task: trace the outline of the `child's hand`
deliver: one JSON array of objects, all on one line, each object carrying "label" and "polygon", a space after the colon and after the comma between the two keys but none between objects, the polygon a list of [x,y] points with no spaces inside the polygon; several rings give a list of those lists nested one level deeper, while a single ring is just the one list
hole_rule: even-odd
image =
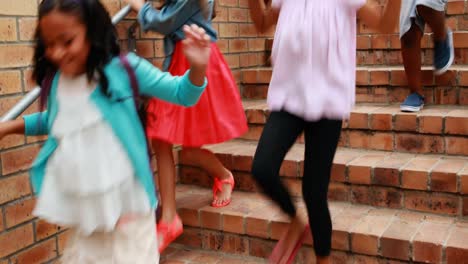
[{"label": "child's hand", "polygon": [[20,119],[12,120],[13,121],[0,122],[0,140],[7,136],[11,134],[24,134],[25,132],[25,124],[23,118],[18,118]]},{"label": "child's hand", "polygon": [[206,33],[204,29],[194,24],[190,26],[185,25],[183,29],[186,37],[183,41],[184,49],[184,53],[192,68],[204,68],[207,66],[210,55],[210,37]]},{"label": "child's hand", "polygon": [[380,13],[380,8],[376,0],[367,0],[365,5],[360,8],[358,12],[358,17],[365,24],[369,27],[373,29],[380,31],[380,33],[391,34],[393,33],[398,23],[399,14],[401,5],[401,0],[397,0],[387,1],[384,13]]},{"label": "child's hand", "polygon": [[132,9],[133,9],[138,12],[143,6],[145,4],[145,0],[123,0],[132,7]]}]

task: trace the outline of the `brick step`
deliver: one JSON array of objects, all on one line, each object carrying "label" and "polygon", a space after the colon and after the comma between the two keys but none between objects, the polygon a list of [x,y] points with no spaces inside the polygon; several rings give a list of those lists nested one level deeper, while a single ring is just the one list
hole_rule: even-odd
[{"label": "brick step", "polygon": [[[334,252],[335,263],[369,263],[360,261],[376,260],[375,257],[400,260],[406,263],[410,261],[433,263],[464,263],[468,257],[468,222],[449,217],[444,217],[401,210],[385,209],[339,202],[330,202],[330,207],[333,225],[332,248],[339,252]],[[176,242],[187,246],[246,256],[265,257],[269,255],[275,242],[281,237],[287,227],[288,219],[271,201],[259,194],[236,191],[233,195],[233,201],[228,207],[216,209],[208,205],[211,200],[211,190],[190,185],[177,185],[177,199],[178,211],[186,227],[183,236]],[[313,259],[313,250],[303,248],[297,263],[312,263],[303,261]],[[305,213],[304,205],[300,202],[296,202],[299,213]],[[306,245],[312,245],[310,236],[306,241]],[[351,260],[356,262],[340,262],[335,260]]]},{"label": "brick step", "polygon": [[173,244],[163,252],[161,256],[160,263],[163,264],[223,264],[227,263],[232,264],[267,264],[266,260],[261,258],[246,256],[233,254],[229,254],[217,251],[212,251],[199,249],[182,245]]},{"label": "brick step", "polygon": [[[267,259],[271,253],[276,241],[246,237],[238,239],[221,231],[206,230],[198,228],[186,227],[183,234],[179,239],[180,244],[174,244],[178,251],[170,256],[169,259],[162,258],[161,264],[209,264],[213,263],[220,264],[247,264],[268,263]],[[331,255],[331,263],[336,264],[340,264],[347,263],[352,264],[375,263],[385,264],[389,263],[393,264],[412,263],[405,261],[397,261],[393,259],[346,252],[338,250],[332,250]],[[293,262],[295,264],[316,264],[315,257],[312,246],[308,245],[303,245]],[[222,253],[224,252],[231,252],[232,254]],[[178,256],[174,254],[182,254],[182,256]],[[208,241],[209,238],[212,242]],[[171,248],[170,252],[173,252]]]},{"label": "brick step", "polygon": [[[398,66],[403,65],[403,60],[400,49],[396,50],[389,50],[370,49],[368,50],[357,50],[356,55],[356,61],[357,65],[362,67],[369,66]],[[468,48],[456,48],[455,51],[454,65],[464,65],[468,64]],[[427,67],[433,67],[433,50],[429,49],[423,49],[421,54],[421,58],[422,66]],[[265,66],[271,66],[270,60],[265,60]]]},{"label": "brick step", "polygon": [[[350,120],[343,124],[340,146],[345,147],[358,148],[415,153],[432,153],[454,155],[468,155],[468,106],[428,106],[418,113],[402,113],[397,105],[358,104],[351,113]],[[240,138],[258,141],[269,113],[265,100],[247,100],[243,102],[245,111],[249,124],[249,131]],[[297,141],[303,143],[302,135]]]},{"label": "brick step", "polygon": [[[400,103],[404,100],[408,93],[406,77],[403,66],[387,67],[358,67],[356,73],[356,102],[361,103]],[[450,70],[441,76],[434,76],[433,71],[427,67],[423,67],[423,76],[424,94],[426,98],[426,104],[457,105],[468,105],[468,65],[462,66],[452,66]],[[241,70],[241,91],[243,99],[265,99],[268,91],[268,87],[271,77],[271,68],[267,67],[247,69]]]},{"label": "brick step", "polygon": [[[367,66],[398,66],[403,65],[403,60],[400,49],[358,49],[356,52],[356,61],[357,65],[362,67]],[[464,65],[468,64],[468,48],[465,47],[461,48],[455,48],[455,55],[453,65]],[[434,64],[433,59],[434,54],[433,49],[427,48],[423,48],[421,51],[421,62],[423,66],[428,67],[433,67]],[[265,65],[270,66],[272,65],[269,59],[265,61]],[[265,55],[270,56],[270,54],[267,50]]]},{"label": "brick step", "polygon": [[[362,33],[357,35],[357,50],[397,50],[401,49],[401,44],[399,36],[399,33],[392,34],[368,33]],[[465,24],[453,25],[449,25],[453,32],[453,44],[455,49],[464,49],[468,48],[468,25],[465,23],[468,23],[468,19],[462,22]],[[426,32],[423,37],[421,41],[421,49],[434,49],[432,34],[431,32]],[[265,39],[265,51],[271,51],[273,46],[274,38]],[[467,16],[460,16],[459,18],[464,18]]]},{"label": "brick step", "polygon": [[[382,66],[384,65],[389,66],[402,65],[403,61],[401,53],[401,45],[398,34],[385,35],[379,34],[365,34],[357,36],[357,61],[358,66]],[[455,57],[454,64],[459,65],[468,64],[468,31],[454,31],[454,41]],[[434,53],[433,47],[432,34],[426,33],[421,42],[421,54],[422,64],[428,66],[432,66]],[[273,43],[273,39],[265,39],[265,53],[266,51],[265,61],[266,65],[270,65],[269,55],[270,56]],[[464,23],[468,24],[468,20]]]},{"label": "brick step", "polygon": [[[464,217],[468,217],[468,157],[446,157],[438,155],[419,155],[343,148],[339,148],[334,160],[328,197],[332,200],[399,209],[403,209],[447,215]],[[214,152],[226,167],[232,171],[236,180],[236,188],[244,191],[259,192],[250,172],[253,158],[256,148],[256,142],[250,141],[236,140],[224,143],[206,147]],[[284,182],[290,188],[292,195],[299,197],[303,195],[301,191],[304,157],[304,144],[295,144],[287,155],[281,167],[280,174]],[[182,149],[179,153],[180,183],[197,185],[204,187],[212,187],[212,180],[207,173],[191,164]]]},{"label": "brick step", "polygon": [[[392,66],[399,66],[403,65],[403,60],[400,49],[358,49],[356,52],[356,60],[357,66],[364,67],[370,67],[377,66],[381,67]],[[238,67],[241,65],[245,67],[256,66],[271,67],[271,51],[265,51],[263,53],[251,54],[245,57],[253,57],[251,58],[240,58],[240,62],[236,59],[234,62],[230,62],[228,57],[228,62],[234,67]],[[462,66],[468,64],[468,48],[455,48],[455,56],[453,64]],[[421,60],[422,66],[432,70],[433,64],[433,50],[427,48],[421,50]]]},{"label": "brick step", "polygon": [[[220,231],[215,231],[186,227],[183,234],[178,240],[181,244],[173,244],[172,248],[167,249],[168,253],[163,253],[160,264],[259,264],[268,263],[267,259],[273,248],[276,241],[252,238],[241,239],[241,243],[237,243],[239,240]],[[352,263],[356,264],[371,263],[385,263],[400,264],[409,262],[397,261],[388,258],[378,257],[346,252],[338,250],[332,250],[331,255],[331,263],[335,264]],[[313,249],[310,245],[304,245],[299,251],[293,263],[296,264],[316,264]],[[195,233],[199,234],[196,237]]]}]

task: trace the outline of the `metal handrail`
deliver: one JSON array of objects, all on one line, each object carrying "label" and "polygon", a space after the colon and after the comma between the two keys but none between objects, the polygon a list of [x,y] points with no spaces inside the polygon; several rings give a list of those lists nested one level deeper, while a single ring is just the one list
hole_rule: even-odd
[{"label": "metal handrail", "polygon": [[[33,104],[35,100],[39,97],[41,88],[38,85],[29,92],[16,104],[5,114],[0,118],[0,122],[4,122],[14,120],[26,110],[29,106]],[[116,13],[112,18],[112,22],[114,25],[118,23],[130,13],[131,9],[130,5],[127,5]]]}]

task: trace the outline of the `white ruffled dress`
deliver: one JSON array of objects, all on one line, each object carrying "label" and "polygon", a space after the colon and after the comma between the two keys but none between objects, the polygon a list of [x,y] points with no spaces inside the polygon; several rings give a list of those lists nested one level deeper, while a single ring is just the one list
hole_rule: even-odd
[{"label": "white ruffled dress", "polygon": [[34,211],[35,215],[49,222],[73,228],[82,235],[90,235],[95,232],[109,232],[113,231],[119,218],[126,214],[134,214],[149,215],[152,211],[148,195],[135,177],[133,168],[126,152],[110,126],[105,120],[94,103],[90,100],[90,96],[94,90],[96,83],[89,84],[85,75],[75,78],[69,78],[61,74],[57,94],[57,98],[59,109],[50,134],[58,140],[58,147],[48,162],[41,192]]}]

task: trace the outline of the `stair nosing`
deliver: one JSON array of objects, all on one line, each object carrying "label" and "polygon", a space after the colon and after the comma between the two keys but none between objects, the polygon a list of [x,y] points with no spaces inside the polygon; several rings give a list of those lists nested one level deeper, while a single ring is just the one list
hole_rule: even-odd
[{"label": "stair nosing", "polygon": [[[441,246],[440,243],[416,238],[420,232],[423,225],[430,223],[446,225],[447,231],[449,231],[462,223],[462,227],[468,229],[468,225],[465,221],[454,216],[441,216],[429,213],[425,213],[415,212],[404,209],[393,209],[381,208],[364,205],[355,205],[348,202],[330,202],[332,214],[333,230],[334,238],[340,232],[345,234],[346,238],[344,248],[336,248],[341,244],[333,245],[333,250],[343,250],[349,252],[360,254],[366,253],[357,251],[352,241],[356,236],[375,237],[377,242],[375,246],[377,250],[376,254],[371,253],[367,255],[382,257],[387,257],[380,247],[382,241],[395,239],[395,237],[388,233],[392,224],[397,223],[397,221],[413,221],[418,227],[408,239],[401,240],[409,244],[409,250],[414,254],[412,249],[415,242]],[[208,230],[213,230],[224,233],[231,233],[235,235],[271,240],[279,240],[278,234],[273,234],[273,224],[278,224],[283,225],[289,222],[277,214],[277,210],[265,207],[267,212],[273,212],[271,216],[262,211],[258,214],[249,209],[247,213],[237,212],[235,208],[226,207],[221,209],[214,209],[208,205],[197,208],[179,204],[178,208],[183,220],[185,215],[194,212],[196,215],[196,223],[184,223],[190,227]],[[375,217],[373,216],[392,217],[387,222],[386,226],[377,232],[360,228],[359,227],[367,217]],[[203,195],[209,198],[210,190],[207,188],[183,184],[179,184],[177,188],[182,190],[183,199],[189,197],[189,195]],[[352,224],[344,227],[337,227],[335,224],[337,220],[350,210],[361,210]],[[224,219],[231,216],[236,217],[241,217],[243,230],[227,231],[224,225]],[[203,223],[203,216],[206,212],[211,217],[220,217],[217,226],[212,226],[207,223]],[[249,231],[248,225],[250,221],[260,224],[266,220],[266,225],[262,225],[266,230]],[[441,237],[445,241],[441,247],[442,253],[445,253],[449,247],[447,243],[452,237],[452,232],[447,232]],[[247,192],[237,191],[233,200],[242,195],[248,194]],[[466,250],[468,247],[450,247],[458,250]],[[203,193],[186,193],[189,188],[196,192],[202,191]],[[269,200],[265,198],[262,202],[264,201],[265,205],[269,204]],[[257,198],[257,203],[262,199]],[[351,221],[351,219],[347,219],[344,221]],[[246,199],[253,198],[248,196]],[[340,210],[335,213],[334,210]],[[306,244],[310,245],[310,241]]]}]

